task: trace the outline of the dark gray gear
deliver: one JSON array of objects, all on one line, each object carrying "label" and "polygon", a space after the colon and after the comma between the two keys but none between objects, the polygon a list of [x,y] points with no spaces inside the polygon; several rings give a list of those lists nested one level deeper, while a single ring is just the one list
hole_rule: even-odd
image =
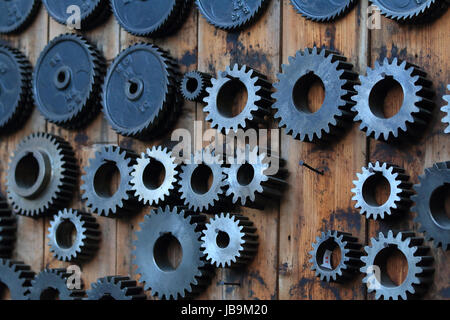
[{"label": "dark gray gear", "polygon": [[186,73],[181,81],[180,90],[183,96],[186,100],[199,102],[203,102],[203,100],[207,94],[206,88],[211,87],[211,82],[212,76],[208,74],[202,72],[196,71],[192,71]]},{"label": "dark gray gear", "polygon": [[[378,238],[371,238],[371,245],[365,247],[366,254],[360,258],[364,265],[360,269],[361,272],[366,274],[362,281],[367,284],[369,293],[375,291],[375,298],[379,299],[383,296],[383,300],[397,300],[400,298],[404,300],[423,294],[427,286],[431,281],[434,270],[432,266],[434,259],[431,255],[428,255],[429,248],[423,245],[424,239],[416,236],[413,232],[400,232],[395,235],[391,229],[386,236],[380,232]],[[408,272],[404,281],[399,285],[394,284],[386,272],[386,261],[392,252],[398,250],[403,254],[407,261],[408,267]]]},{"label": "dark gray gear", "polygon": [[31,285],[31,281],[34,277],[34,273],[28,265],[26,265],[22,262],[18,262],[6,259],[0,259],[0,283],[7,287],[9,291],[11,300],[27,300],[27,296],[29,292]]},{"label": "dark gray gear", "polygon": [[[315,47],[296,52],[295,57],[289,57],[289,65],[282,65],[282,73],[277,75],[279,82],[273,85],[277,90],[272,96],[276,101],[272,107],[277,110],[275,117],[280,119],[279,128],[286,127],[286,134],[291,134],[294,138],[302,141],[315,142],[319,140],[325,140],[343,133],[343,129],[351,125],[351,117],[350,108],[353,104],[350,97],[354,94],[353,87],[357,76],[352,70],[353,66],[345,57],[327,49]],[[325,98],[320,109],[313,113],[308,108],[308,92],[311,85],[316,81],[322,82],[325,94]]]},{"label": "dark gray gear", "polygon": [[90,214],[71,209],[64,209],[54,216],[50,223],[48,238],[49,240],[50,251],[56,259],[66,262],[81,261],[85,261],[92,257],[98,248],[100,240],[100,234],[99,225],[94,217]]},{"label": "dark gray gear", "polygon": [[[213,208],[217,208],[217,205],[223,202],[225,194],[226,183],[225,179],[226,177],[223,165],[223,161],[220,157],[215,155],[212,151],[203,148],[190,158],[188,163],[183,164],[181,167],[180,180],[178,181],[180,188],[181,198],[188,209],[198,212],[208,211]],[[208,180],[212,176],[212,182],[208,186]]]},{"label": "dark gray gear", "polygon": [[[217,78],[211,78],[212,87],[206,89],[208,94],[203,101],[207,104],[203,110],[206,114],[205,120],[211,122],[211,127],[216,129],[221,132],[227,133],[231,130],[237,132],[239,128],[246,129],[247,127],[266,122],[264,117],[270,114],[270,107],[274,101],[270,98],[272,91],[272,84],[268,81],[266,76],[246,66],[242,66],[236,65],[227,67],[226,71],[220,72]],[[238,114],[233,109],[236,107],[234,99],[242,91],[247,91],[247,99],[246,104]]]},{"label": "dark gray gear", "polygon": [[[383,62],[376,61],[374,69],[367,68],[367,76],[360,76],[360,80],[361,84],[356,86],[357,95],[351,97],[356,103],[351,110],[357,113],[353,121],[361,121],[360,129],[376,139],[389,142],[402,137],[410,135],[417,136],[424,131],[420,129],[425,127],[434,106],[432,99],[434,94],[431,89],[432,83],[426,79],[427,74],[420,68],[407,62],[394,58],[391,63],[386,57]],[[401,85],[404,97],[402,106],[397,114],[389,118],[384,115],[383,105],[387,90],[397,83]]]},{"label": "dark gray gear", "polygon": [[392,19],[402,23],[414,23],[427,22],[443,14],[447,8],[446,0],[430,0],[410,1],[406,1],[378,0],[371,0],[371,3],[377,6],[383,15],[390,19]]},{"label": "dark gray gear", "polygon": [[26,297],[30,300],[80,300],[85,294],[84,290],[78,289],[69,289],[68,284],[68,279],[71,274],[65,269],[62,268],[58,269],[46,269],[37,274],[31,282],[30,294]]},{"label": "dark gray gear", "polygon": [[[151,290],[153,296],[157,296],[161,299],[174,299],[191,297],[206,287],[210,274],[208,267],[205,261],[200,239],[204,224],[205,216],[186,213],[175,208],[171,209],[168,207],[152,210],[150,215],[146,215],[140,226],[141,230],[135,233],[137,239],[134,243],[135,249],[132,254],[134,255],[133,264],[137,266],[136,273],[141,275],[139,281],[144,283],[144,290]],[[175,269],[168,259],[168,246],[173,241],[178,242],[182,250],[182,259]]]},{"label": "dark gray gear", "polygon": [[0,1],[0,33],[9,34],[16,34],[22,31],[31,24],[35,17],[41,4],[41,0],[17,0],[13,1]]},{"label": "dark gray gear", "polygon": [[356,1],[354,0],[317,0],[313,1],[297,0],[291,0],[290,2],[296,11],[304,17],[313,21],[320,22],[326,22],[334,20],[342,16],[346,13],[355,5]]},{"label": "dark gray gear", "polygon": [[442,246],[443,250],[450,250],[450,219],[446,216],[445,209],[445,202],[446,196],[450,194],[450,161],[437,164],[432,167],[425,169],[425,174],[418,177],[421,184],[413,185],[416,193],[412,198],[416,205],[410,210],[416,213],[415,222],[419,224],[418,231],[424,233],[427,240],[429,241],[433,240],[435,247]]},{"label": "dark gray gear", "polygon": [[[320,237],[316,237],[316,242],[312,243],[313,250],[308,253],[313,257],[309,261],[312,265],[311,270],[315,271],[315,276],[319,277],[321,281],[325,281],[344,282],[355,276],[361,265],[360,256],[361,258],[361,244],[358,243],[358,239],[354,237],[349,233],[330,230],[332,231],[322,232]],[[340,260],[336,267],[333,267],[332,262],[332,254],[336,247],[340,249],[341,255]]]},{"label": "dark gray gear", "polygon": [[[368,219],[373,218],[374,220],[386,218],[388,216],[393,216],[405,212],[409,209],[412,202],[410,199],[412,192],[411,188],[412,184],[408,182],[409,176],[405,174],[405,170],[397,166],[391,164],[375,162],[375,164],[369,163],[368,167],[362,167],[362,173],[357,173],[358,180],[353,181],[355,188],[351,189],[354,195],[352,200],[356,201],[355,208],[359,209],[361,215],[365,215]],[[375,198],[375,186],[383,180],[385,180],[389,183],[390,189],[390,195],[387,201],[383,204],[379,204]]]},{"label": "dark gray gear", "polygon": [[[446,95],[442,98],[445,100],[447,104],[441,108],[442,112],[447,113],[447,114],[442,120],[442,122],[448,125],[444,132],[448,134],[450,134],[450,95]],[[450,85],[448,85],[446,90],[450,90]]]},{"label": "dark gray gear", "polygon": [[53,214],[65,207],[68,202],[72,199],[74,188],[77,183],[78,167],[73,151],[70,145],[61,138],[47,133],[33,133],[20,142],[10,162],[7,178],[7,188],[8,200],[15,212],[22,215],[34,217],[46,214]]},{"label": "dark gray gear", "polygon": [[177,181],[178,173],[178,166],[176,163],[176,159],[168,149],[161,146],[155,146],[141,154],[133,168],[131,184],[135,197],[145,205],[158,206],[170,199],[178,189]]},{"label": "dark gray gear", "polygon": [[[132,151],[111,145],[102,147],[100,151],[97,151],[94,158],[90,159],[89,166],[85,167],[85,175],[82,176],[83,184],[81,188],[84,192],[82,198],[91,211],[101,216],[114,217],[131,214],[138,208],[137,201],[134,197],[131,183],[133,166],[136,162],[137,155]],[[112,173],[117,171],[120,173],[120,181],[115,193],[111,194],[110,187],[112,180]]]},{"label": "dark gray gear", "polygon": [[256,229],[253,224],[248,218],[241,215],[227,214],[222,213],[209,220],[203,233],[202,239],[202,247],[206,256],[206,259],[210,264],[219,268],[241,267],[247,264],[253,259],[257,252],[258,246],[258,236],[256,233]]},{"label": "dark gray gear", "polygon": [[91,289],[86,292],[87,296],[87,300],[146,300],[147,297],[143,291],[143,288],[137,285],[136,281],[131,279],[127,276],[107,276],[109,277],[99,278],[96,282],[91,284]]},{"label": "dark gray gear", "polygon": [[0,258],[10,258],[11,256],[16,238],[17,226],[17,220],[7,202],[0,195]]}]

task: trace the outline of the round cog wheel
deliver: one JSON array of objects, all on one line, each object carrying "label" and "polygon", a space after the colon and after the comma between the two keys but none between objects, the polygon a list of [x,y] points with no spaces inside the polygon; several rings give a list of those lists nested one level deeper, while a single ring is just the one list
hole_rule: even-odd
[{"label": "round cog wheel", "polygon": [[291,3],[295,10],[304,17],[313,21],[322,22],[326,22],[334,20],[342,16],[346,13],[353,7],[356,2],[355,0],[317,0],[313,1],[301,0],[291,0]]},{"label": "round cog wheel", "polygon": [[139,287],[135,281],[131,279],[127,276],[109,276],[102,278],[98,279],[97,282],[91,284],[91,289],[87,291],[87,300],[145,300],[146,296],[143,291],[142,287]]},{"label": "round cog wheel", "polygon": [[22,31],[31,24],[37,13],[41,2],[40,0],[17,0],[13,1],[0,1],[0,34],[18,33]]},{"label": "round cog wheel", "polygon": [[0,283],[7,287],[9,291],[11,299],[14,300],[27,300],[27,296],[29,292],[31,285],[31,281],[35,274],[28,265],[26,265],[22,262],[18,262],[6,259],[0,259]]},{"label": "round cog wheel", "polygon": [[68,279],[71,274],[66,271],[68,270],[60,268],[62,269],[46,269],[35,276],[35,277],[31,282],[30,294],[27,296],[29,300],[80,300],[84,296],[85,292],[80,289],[69,289],[67,283]]}]

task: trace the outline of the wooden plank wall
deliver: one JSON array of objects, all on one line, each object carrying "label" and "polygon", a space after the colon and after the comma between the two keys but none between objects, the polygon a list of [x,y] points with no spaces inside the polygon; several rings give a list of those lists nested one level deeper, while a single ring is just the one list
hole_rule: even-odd
[{"label": "wooden plank wall", "polygon": [[[361,282],[362,275],[346,285],[328,284],[317,280],[310,269],[308,252],[316,236],[323,230],[337,229],[353,233],[363,244],[379,232],[388,228],[415,229],[412,213],[393,225],[375,222],[368,222],[353,209],[351,190],[354,177],[368,161],[389,161],[404,167],[416,184],[418,175],[435,162],[450,159],[449,136],[443,134],[442,114],[436,109],[431,124],[420,141],[410,145],[394,146],[366,139],[356,124],[337,142],[327,146],[321,146],[295,141],[289,136],[281,135],[282,156],[288,161],[289,179],[289,190],[279,204],[270,207],[264,212],[248,209],[242,210],[257,226],[261,244],[256,258],[244,271],[219,270],[207,291],[199,299],[371,299]],[[307,21],[294,11],[288,0],[272,0],[268,9],[257,23],[240,33],[229,33],[213,28],[194,9],[181,30],[176,34],[164,39],[147,39],[169,51],[178,61],[183,72],[196,69],[214,74],[233,63],[246,64],[265,73],[274,82],[282,64],[298,50],[315,45],[326,46],[343,54],[354,64],[356,71],[362,73],[378,59],[386,57],[399,57],[421,66],[428,72],[437,92],[436,103],[441,107],[446,85],[449,81],[449,49],[450,11],[432,24],[424,26],[403,26],[382,17],[380,31],[366,28],[368,2],[363,0],[348,15],[334,23],[320,24]],[[76,151],[80,166],[84,167],[97,148],[105,144],[116,143],[140,153],[152,145],[158,145],[169,139],[170,134],[150,144],[120,137],[112,131],[102,116],[98,116],[95,121],[82,131],[67,131],[45,122],[36,109],[24,128],[12,135],[0,138],[0,161],[1,192],[5,195],[5,181],[8,159],[19,141],[31,132],[44,131],[58,134],[68,140]],[[135,277],[131,261],[132,235],[150,208],[146,208],[131,218],[119,220],[98,217],[102,233],[101,248],[95,258],[82,266],[83,279],[87,288],[99,277],[118,274],[130,274]],[[50,218],[36,220],[20,217],[18,238],[14,258],[24,261],[37,272],[46,267],[58,267],[67,265],[55,260],[48,250],[46,236]],[[17,36],[0,37],[24,52],[34,64],[45,45],[57,35],[68,31],[49,17],[42,6],[37,18],[28,30]],[[131,36],[119,27],[113,16],[106,23],[84,35],[99,47],[109,64],[119,52],[134,43],[146,40]],[[435,281],[426,298],[450,299],[448,263],[450,255],[440,250],[433,250],[436,261]],[[186,103],[176,127],[188,129],[194,136],[199,134],[194,126],[194,120],[203,121],[203,130],[208,129],[200,104]],[[325,176],[319,176],[298,166],[300,159],[325,171]],[[72,208],[85,208],[77,191],[72,204]],[[400,277],[404,270],[394,267],[393,277]],[[316,103],[322,97],[318,94],[311,99]]]}]

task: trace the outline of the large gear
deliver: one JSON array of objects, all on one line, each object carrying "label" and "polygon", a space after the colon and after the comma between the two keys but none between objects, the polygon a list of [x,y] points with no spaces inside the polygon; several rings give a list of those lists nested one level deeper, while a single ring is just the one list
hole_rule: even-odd
[{"label": "large gear", "polygon": [[85,294],[84,290],[80,289],[70,289],[68,285],[68,278],[72,275],[66,271],[68,270],[60,268],[62,269],[46,269],[39,273],[35,277],[31,282],[30,292],[28,296],[28,300],[80,300]]},{"label": "large gear", "polygon": [[110,276],[98,279],[96,282],[91,284],[91,289],[86,292],[87,296],[87,300],[145,300],[146,296],[143,291],[143,288],[137,285],[136,281],[131,279],[127,276]]},{"label": "large gear", "polygon": [[31,285],[31,281],[34,277],[34,273],[28,265],[26,265],[22,262],[18,262],[6,259],[0,259],[0,283],[7,287],[9,291],[11,300],[27,300],[27,296],[29,292]]},{"label": "large gear", "polygon": [[[206,89],[208,95],[203,99],[206,104],[203,110],[206,114],[205,120],[211,122],[211,127],[227,134],[231,130],[237,132],[239,128],[246,129],[248,126],[266,122],[264,117],[270,113],[272,86],[267,77],[256,71],[246,66],[242,66],[236,65],[227,67],[226,71],[220,72],[217,78],[211,78],[212,87]],[[247,94],[246,104],[239,110],[234,110],[239,102],[233,101],[245,90]]]},{"label": "large gear", "polygon": [[[358,180],[353,181],[355,188],[352,189],[353,195],[352,200],[356,201],[355,208],[359,209],[361,215],[365,215],[368,219],[373,218],[374,220],[383,219],[389,216],[397,215],[408,210],[412,202],[410,199],[412,192],[411,188],[412,184],[408,182],[409,176],[405,174],[405,170],[397,166],[391,164],[375,162],[375,164],[369,163],[368,167],[362,167],[362,173],[357,173]],[[388,198],[385,203],[381,204],[376,200],[375,193],[376,186],[382,182],[388,182],[390,189],[390,193]]]},{"label": "large gear", "polygon": [[103,109],[106,117],[114,130],[121,135],[139,138],[145,140],[154,138],[155,134],[161,134],[164,130],[169,129],[173,124],[180,111],[182,101],[177,89],[178,68],[174,60],[165,52],[153,44],[139,43],[128,48],[121,52],[108,69],[103,89]]},{"label": "large gear", "polygon": [[196,71],[192,71],[186,73],[183,77],[182,82],[181,80],[180,90],[183,96],[186,100],[199,102],[203,102],[203,100],[207,94],[206,88],[211,87],[211,80],[212,76],[208,74],[202,72]]},{"label": "large gear", "polygon": [[10,258],[13,250],[14,243],[16,239],[17,225],[17,220],[7,202],[0,196],[0,258]]},{"label": "large gear", "polygon": [[291,0],[291,3],[295,10],[299,13],[304,17],[313,21],[322,22],[326,22],[337,19],[342,16],[349,11],[353,7],[356,2],[355,0],[317,0],[313,1],[297,0]]},{"label": "large gear", "polygon": [[[136,271],[140,276],[140,282],[144,283],[144,290],[151,290],[153,296],[157,296],[161,299],[169,299],[188,298],[204,289],[208,282],[211,273],[204,259],[204,255],[201,245],[201,232],[204,227],[205,216],[186,213],[175,208],[166,207],[165,209],[160,208],[153,210],[150,215],[145,216],[144,221],[140,225],[141,230],[136,232],[136,236],[133,264],[138,266]],[[169,245],[175,241],[182,249],[182,257],[177,267],[172,264],[168,258],[168,252]]]},{"label": "large gear", "polygon": [[213,266],[226,268],[231,267],[241,267],[249,263],[257,253],[258,245],[258,236],[256,233],[256,229],[253,224],[248,218],[241,215],[231,215],[222,213],[209,220],[203,233],[202,239],[202,247],[206,256],[206,260]]},{"label": "large gear", "polygon": [[[369,68],[366,76],[360,76],[360,80],[361,84],[356,86],[357,95],[351,97],[356,103],[351,110],[357,113],[353,121],[361,121],[360,129],[376,139],[389,142],[407,135],[418,135],[424,131],[419,129],[425,127],[428,118],[434,105],[432,101],[433,93],[431,89],[432,83],[426,79],[426,73],[420,68],[405,61],[400,61],[395,57],[391,63],[386,57],[383,62],[376,61],[374,70]],[[384,113],[384,100],[388,90],[395,84],[399,84],[402,88],[404,97],[402,106],[396,115],[387,118]]]},{"label": "large gear", "polygon": [[446,216],[445,205],[446,198],[450,193],[450,161],[437,164],[432,167],[425,169],[425,174],[419,177],[420,184],[414,185],[416,193],[412,198],[416,205],[410,210],[417,214],[415,220],[419,225],[418,231],[425,233],[425,237],[429,241],[433,240],[435,247],[442,246],[443,250],[450,250],[450,219]]},{"label": "large gear", "polygon": [[32,67],[23,54],[18,50],[5,45],[0,45],[0,133],[9,133],[20,128],[31,113],[33,105],[31,95],[31,73]]},{"label": "large gear", "polygon": [[7,180],[7,193],[8,201],[11,205],[14,211],[19,214],[32,217],[55,213],[60,209],[64,208],[68,202],[72,199],[74,188],[77,183],[78,167],[73,150],[69,144],[61,138],[47,133],[33,133],[20,142],[11,160],[8,171]]},{"label": "large gear", "polygon": [[[343,129],[351,125],[351,117],[350,108],[353,104],[350,99],[354,93],[353,86],[357,75],[352,71],[353,67],[351,63],[346,62],[346,58],[330,50],[313,47],[296,53],[295,57],[289,57],[289,65],[282,65],[282,73],[277,75],[279,82],[273,85],[277,90],[272,96],[276,101],[272,107],[277,110],[274,118],[280,118],[279,126],[286,128],[287,134],[291,134],[294,138],[303,141],[314,142],[327,139],[342,134]],[[310,111],[308,104],[308,92],[313,82],[322,82],[325,98],[320,109],[314,113]]]},{"label": "large gear", "polygon": [[40,55],[34,70],[33,81],[33,92],[36,105],[46,120],[69,129],[80,128],[97,115],[99,111],[101,89],[105,68],[105,63],[104,59],[94,46],[81,36],[74,34],[63,34],[53,39],[44,49]]},{"label": "large gear", "polygon": [[382,14],[389,18],[402,23],[406,22],[411,23],[424,22],[428,22],[436,17],[442,15],[446,11],[447,5],[446,0],[432,0],[410,1],[376,0],[371,0],[371,3],[377,6],[380,10]]},{"label": "large gear", "polygon": [[[329,281],[343,282],[354,276],[358,272],[361,265],[360,261],[361,253],[361,244],[358,243],[358,239],[354,237],[349,233],[338,231],[327,231],[326,233],[322,232],[320,237],[316,237],[316,242],[312,243],[313,250],[308,253],[313,257],[309,261],[312,265],[311,270],[315,271],[315,275],[322,281],[331,282]],[[339,261],[334,268],[332,259],[333,261],[332,252],[337,248],[339,248],[341,257]]]},{"label": "large gear", "polygon": [[[432,265],[434,258],[429,254],[429,248],[423,245],[424,239],[417,236],[412,232],[400,232],[395,235],[390,229],[387,236],[380,232],[378,238],[371,238],[371,246],[366,246],[365,250],[367,254],[361,257],[363,265],[359,271],[366,274],[362,281],[367,284],[369,293],[375,291],[375,298],[379,299],[383,296],[383,300],[397,300],[401,298],[406,301],[409,297],[414,297],[423,294],[427,285],[431,282],[431,278],[434,272]],[[397,285],[393,283],[386,271],[386,261],[393,251],[400,251],[406,259],[408,266],[406,278],[401,284]]]},{"label": "large gear", "polygon": [[131,184],[135,197],[145,205],[158,206],[170,200],[175,195],[178,188],[177,182],[178,174],[178,166],[176,163],[176,159],[168,149],[161,146],[152,147],[152,148],[141,154],[133,168]]},{"label": "large gear", "polygon": [[[188,159],[188,163],[182,164],[181,169],[180,178],[179,182],[181,197],[188,209],[198,212],[208,211],[219,206],[224,202],[226,183],[225,181],[226,175],[224,171],[223,162],[214,152],[208,149],[202,149],[197,152]],[[208,183],[211,177],[211,184]]]},{"label": "large gear", "polygon": [[14,1],[0,1],[0,34],[2,33],[6,34],[11,33],[18,33],[22,31],[29,25],[30,25],[37,13],[41,2],[40,0],[18,0]]},{"label": "large gear", "polygon": [[[442,112],[447,113],[447,115],[441,121],[449,126],[444,130],[445,133],[450,134],[450,95],[446,95],[442,98],[446,101],[447,104],[441,108]],[[448,84],[447,89],[450,90],[450,85],[449,86]]]},{"label": "large gear", "polygon": [[[85,175],[82,176],[83,184],[80,188],[85,191],[82,197],[91,211],[101,216],[112,217],[119,217],[123,215],[130,215],[138,208],[137,201],[134,197],[131,182],[132,178],[131,173],[136,162],[137,155],[133,151],[120,148],[120,147],[111,145],[102,147],[100,151],[97,151],[94,158],[90,159],[88,167],[85,167]],[[117,171],[120,175],[120,179],[117,189],[114,194],[110,188],[113,178],[112,174]]]},{"label": "large gear", "polygon": [[98,248],[100,237],[99,225],[94,217],[90,214],[71,209],[64,209],[54,216],[50,223],[49,232],[48,236],[50,249],[56,259],[66,262],[81,261],[85,261],[92,257],[95,252]]},{"label": "large gear", "polygon": [[235,31],[244,29],[256,20],[263,12],[271,0],[233,0],[229,1],[217,0],[196,0],[196,4],[200,12],[208,22],[218,28],[230,31]]}]

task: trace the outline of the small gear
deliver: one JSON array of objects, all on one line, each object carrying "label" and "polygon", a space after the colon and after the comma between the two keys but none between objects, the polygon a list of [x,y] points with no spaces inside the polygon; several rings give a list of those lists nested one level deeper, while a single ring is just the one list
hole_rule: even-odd
[{"label": "small gear", "polygon": [[22,262],[18,262],[6,259],[0,259],[0,283],[7,287],[9,291],[11,300],[27,300],[27,296],[29,292],[31,285],[31,281],[35,274],[28,265],[26,265]]},{"label": "small gear", "polygon": [[31,113],[33,104],[31,97],[31,73],[32,67],[23,54],[18,50],[5,45],[0,45],[0,133],[10,133],[20,128],[23,123],[27,120]]},{"label": "small gear", "polygon": [[[216,129],[227,134],[230,130],[237,132],[239,128],[246,129],[248,125],[263,123],[265,122],[264,117],[270,113],[270,108],[273,102],[270,96],[272,92],[272,86],[267,77],[256,71],[246,66],[240,66],[237,64],[231,67],[227,67],[226,71],[220,72],[217,79],[211,78],[212,87],[206,89],[208,94],[204,99],[206,106],[203,110],[206,114],[205,120],[211,122],[211,127]],[[246,105],[239,111],[235,110],[237,102],[233,100],[245,91],[247,94],[247,98]]]},{"label": "small gear", "polygon": [[62,269],[46,269],[35,276],[35,277],[31,282],[30,292],[28,296],[28,300],[80,300],[85,294],[84,290],[78,289],[69,289],[68,282],[71,274],[66,271],[68,270],[60,268]]},{"label": "small gear", "polygon": [[[383,219],[388,216],[393,216],[408,210],[412,202],[410,199],[412,192],[411,188],[412,184],[408,182],[409,176],[405,174],[405,170],[397,166],[391,164],[375,162],[375,164],[369,163],[368,167],[362,167],[362,173],[357,173],[358,180],[353,181],[355,188],[351,190],[354,194],[352,200],[356,201],[355,208],[359,209],[361,215],[365,214],[368,219],[372,218],[375,220],[379,218]],[[379,204],[375,197],[375,187],[382,182],[388,182],[390,190],[389,197],[384,204]]]},{"label": "small gear", "polygon": [[445,212],[445,205],[446,195],[450,195],[450,162],[437,163],[433,167],[425,169],[425,175],[419,176],[420,184],[413,186],[417,194],[411,198],[416,203],[411,211],[416,212],[415,222],[419,224],[419,231],[424,233],[428,241],[433,240],[436,247],[442,246],[443,250],[450,250],[450,221]]},{"label": "small gear", "polygon": [[211,87],[211,80],[212,76],[208,74],[202,72],[196,71],[192,71],[185,74],[181,82],[180,89],[183,96],[186,100],[199,102],[203,102],[203,100],[207,94],[206,88]]},{"label": "small gear", "polygon": [[14,243],[16,239],[17,225],[17,220],[9,206],[7,202],[0,196],[0,258],[10,258],[13,250]]},{"label": "small gear", "polygon": [[[313,47],[296,53],[295,57],[289,57],[289,65],[282,65],[282,73],[277,75],[279,82],[273,85],[277,90],[272,96],[276,101],[272,107],[277,110],[274,118],[280,118],[279,128],[285,127],[287,133],[302,141],[315,142],[319,140],[326,140],[334,136],[342,134],[343,129],[351,125],[351,117],[350,108],[353,104],[350,99],[354,93],[353,88],[357,75],[352,71],[353,65],[347,62],[346,58],[330,50]],[[322,82],[325,98],[320,109],[313,113],[308,106],[308,94],[311,84],[317,82]]]},{"label": "small gear", "polygon": [[105,70],[105,61],[99,52],[84,37],[74,34],[64,34],[55,38],[45,47],[36,64],[33,77],[33,91],[35,103],[39,110],[46,120],[69,129],[75,129],[83,126],[100,112],[99,106],[102,80]]},{"label": "small gear", "polygon": [[[320,237],[316,237],[316,242],[312,244],[313,250],[308,253],[313,257],[309,261],[312,265],[311,270],[315,271],[315,276],[319,277],[321,281],[331,282],[329,281],[342,282],[348,280],[357,273],[361,265],[360,260],[361,254],[360,250],[362,246],[358,242],[358,240],[349,233],[338,231],[327,231],[326,233],[322,232]],[[339,248],[341,255],[339,262],[333,268],[333,261],[332,252],[337,248]]]},{"label": "small gear", "polygon": [[[216,209],[224,200],[226,184],[225,180],[226,176],[224,171],[223,162],[214,152],[208,149],[202,149],[188,159],[188,163],[182,164],[181,169],[180,178],[179,182],[181,197],[188,209],[198,212],[209,211],[214,207]],[[211,183],[208,182],[211,177]]]},{"label": "small gear", "polygon": [[162,129],[169,129],[173,124],[181,109],[182,100],[179,95],[177,86],[178,68],[174,60],[165,52],[153,45],[144,43],[139,43],[128,48],[121,52],[108,69],[103,89],[103,110],[108,121],[116,132],[122,135],[147,140],[155,137],[155,134],[161,134]]},{"label": "small gear", "polygon": [[177,189],[178,166],[176,163],[176,159],[168,149],[160,146],[149,149],[138,158],[136,163],[133,168],[131,184],[132,184],[135,197],[145,205],[158,206],[167,201],[176,193]]},{"label": "small gear", "polygon": [[[442,98],[448,103],[446,105],[441,108],[442,112],[447,113],[447,117],[446,115],[442,120],[442,122],[448,125],[444,132],[448,134],[450,134],[450,95],[446,95]],[[450,90],[450,85],[449,86],[448,84],[447,89]]]},{"label": "small gear", "polygon": [[295,10],[304,17],[313,21],[320,22],[326,22],[334,20],[342,16],[346,13],[352,9],[356,2],[355,0],[317,0],[313,1],[297,0],[291,0],[291,3]]},{"label": "small gear", "polygon": [[110,276],[101,278],[91,285],[91,289],[87,291],[87,300],[145,300],[146,296],[143,291],[143,288],[137,285],[136,281],[131,279],[127,276]]},{"label": "small gear", "polygon": [[220,0],[196,0],[196,4],[200,12],[208,22],[218,28],[230,31],[236,31],[244,29],[256,20],[263,12],[271,0],[247,0],[243,1],[239,0],[226,1]]},{"label": "small gear", "polygon": [[[428,254],[429,248],[423,245],[424,240],[420,237],[416,237],[413,232],[400,232],[395,235],[391,229],[386,236],[380,232],[378,238],[371,238],[371,246],[366,246],[365,250],[367,254],[361,257],[363,265],[359,271],[366,274],[362,281],[367,285],[369,294],[375,290],[375,297],[378,301],[383,295],[384,300],[397,300],[401,298],[406,301],[409,297],[421,295],[431,281],[434,270],[432,264],[434,260],[432,256]],[[386,271],[386,265],[388,257],[395,251],[400,251],[406,259],[408,265],[406,277],[402,284],[396,285],[390,278]]]},{"label": "small gear", "polygon": [[446,11],[447,5],[446,0],[437,0],[405,1],[401,2],[389,0],[371,0],[371,3],[377,6],[380,10],[382,14],[389,18],[397,21],[403,23],[429,22],[432,19],[442,14]]},{"label": "small gear", "polygon": [[49,232],[48,236],[50,249],[56,259],[66,262],[79,261],[85,261],[92,257],[95,252],[98,248],[100,237],[99,225],[94,217],[90,214],[71,209],[64,209],[54,216],[50,223]]},{"label": "small gear", "polygon": [[[361,84],[356,86],[357,95],[351,97],[356,103],[351,110],[357,113],[353,121],[361,121],[360,129],[376,139],[389,142],[407,135],[411,135],[415,136],[424,131],[419,129],[424,128],[434,106],[432,101],[433,93],[431,90],[432,83],[426,79],[426,73],[418,67],[409,63],[394,58],[391,63],[386,57],[383,62],[376,61],[374,69],[368,69],[366,76],[360,76]],[[383,108],[385,98],[389,88],[397,84],[401,85],[404,97],[402,105],[397,114],[389,118],[385,116]]]},{"label": "small gear", "polygon": [[203,233],[202,242],[202,247],[206,256],[206,260],[213,266],[226,268],[233,267],[240,267],[249,263],[257,253],[258,245],[258,237],[256,233],[256,229],[251,221],[247,218],[241,215],[231,215],[222,213],[209,220]]},{"label": "small gear", "polygon": [[72,198],[74,189],[77,183],[78,167],[73,151],[70,145],[61,138],[47,133],[33,133],[20,142],[13,156],[12,156],[7,175],[7,190],[8,200],[12,207],[15,213],[26,216],[40,216],[46,214],[52,214],[63,208]]},{"label": "small gear", "polygon": [[22,0],[18,1],[0,1],[0,34],[18,33],[22,31],[31,24],[37,13],[41,2],[40,0]]},{"label": "small gear", "polygon": [[[145,216],[144,222],[140,224],[141,231],[136,232],[136,236],[133,264],[138,266],[136,271],[140,276],[140,282],[144,283],[144,290],[152,290],[152,295],[164,299],[174,299],[191,297],[206,287],[211,273],[204,259],[204,255],[201,245],[201,232],[204,227],[205,216],[186,213],[175,208],[166,207],[165,209],[160,208],[153,210],[150,215]],[[182,257],[177,267],[172,264],[168,257],[168,249],[170,244],[176,242],[182,249]]]},{"label": "small gear", "polygon": [[[137,201],[134,197],[131,182],[132,178],[131,173],[136,162],[137,155],[133,151],[120,148],[120,147],[111,145],[102,147],[89,162],[89,166],[85,168],[85,175],[82,176],[83,184],[81,188],[84,192],[82,199],[86,201],[86,205],[95,213],[101,216],[112,217],[132,214],[138,207]],[[110,186],[112,182],[114,172],[119,172],[120,176],[119,184],[114,194],[111,190]]]}]

